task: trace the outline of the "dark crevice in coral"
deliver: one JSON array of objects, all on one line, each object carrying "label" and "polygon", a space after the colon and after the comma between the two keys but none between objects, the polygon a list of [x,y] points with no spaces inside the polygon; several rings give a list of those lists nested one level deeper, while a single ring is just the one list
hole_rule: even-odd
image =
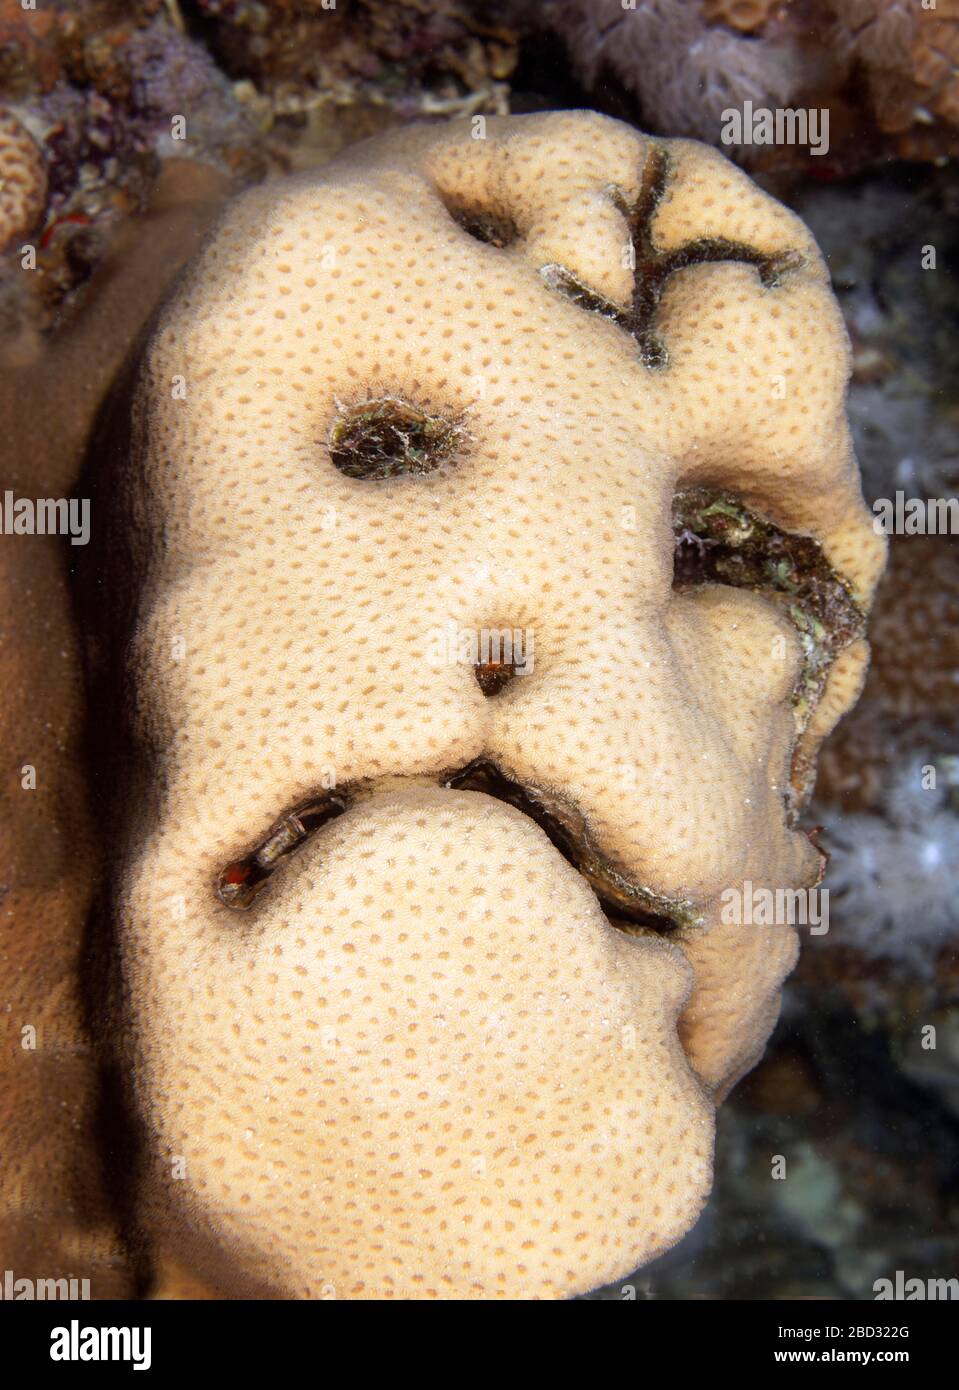
[{"label": "dark crevice in coral", "polygon": [[474,667],[474,675],[483,694],[488,697],[492,697],[498,694],[512,681],[516,674],[516,662],[490,660],[477,663]]},{"label": "dark crevice in coral", "polygon": [[609,191],[611,199],[625,218],[634,260],[634,274],[632,299],[626,327],[638,343],[643,363],[653,369],[666,366],[666,348],[653,336],[652,323],[666,277],[665,268],[668,258],[662,258],[653,246],[651,228],[652,220],[666,193],[669,174],[669,159],[664,149],[654,145],[651,149],[644,168],[639,195],[631,208],[622,191],[614,186]]},{"label": "dark crevice in coral", "polygon": [[[509,804],[531,818],[594,891],[605,914],[616,927],[630,934],[668,933],[680,926],[698,925],[700,919],[689,902],[668,899],[634,883],[602,857],[591,844],[584,817],[573,804],[537,788],[527,788],[509,778],[490,760],[478,759],[444,777],[441,784],[449,789],[481,792]],[[242,912],[250,908],[275,872],[322,828],[356,803],[355,786],[320,792],[274,821],[257,846],[222,869],[216,881],[216,896],[225,907]]]},{"label": "dark crevice in coral", "polygon": [[503,249],[513,243],[519,236],[516,224],[508,216],[448,201],[444,203],[452,219],[469,235],[479,241],[499,249]]},{"label": "dark crevice in coral", "polygon": [[447,777],[444,784],[452,789],[482,792],[516,808],[528,816],[543,830],[554,846],[590,885],[607,917],[618,927],[629,932],[650,932],[667,935],[679,926],[695,924],[698,920],[688,903],[671,901],[631,882],[603,858],[591,845],[582,814],[571,804],[536,788],[527,788],[509,778],[491,761],[480,759]]},{"label": "dark crevice in coral", "polygon": [[782,607],[798,631],[804,659],[793,697],[799,733],[806,727],[822,693],[830,668],[839,652],[865,633],[865,615],[853,597],[848,583],[832,569],[815,539],[786,532],[745,506],[738,498],[721,491],[697,487],[678,492],[673,501],[674,557],[674,589],[713,583],[752,590],[771,598]]},{"label": "dark crevice in coral", "polygon": [[331,428],[328,447],[333,464],[348,477],[366,480],[380,480],[404,476],[423,476],[434,472],[454,460],[466,437],[465,429],[458,421],[430,413],[413,404],[390,396],[350,406],[341,406]]},{"label": "dark crevice in coral", "polygon": [[218,877],[217,896],[224,905],[235,910],[247,910],[275,870],[323,826],[347,809],[349,803],[345,795],[329,792],[312,799],[286,814],[272,826],[256,849],[227,866]]},{"label": "dark crevice in coral", "polygon": [[584,284],[565,267],[554,262],[541,267],[540,274],[548,288],[563,295],[579,308],[607,317],[626,330],[630,332],[630,316],[614,304]]},{"label": "dark crevice in coral", "polygon": [[798,266],[802,260],[796,253],[766,254],[740,242],[722,238],[699,238],[667,252],[657,249],[652,238],[652,222],[668,187],[670,164],[665,149],[654,145],[647,160],[638,197],[631,205],[621,190],[612,184],[606,192],[626,221],[635,269],[630,307],[624,310],[589,288],[565,267],[551,263],[540,270],[546,284],[585,310],[610,318],[633,337],[638,344],[643,364],[657,370],[668,364],[668,351],[654,333],[655,317],[665,288],[672,275],[693,265],[736,261],[756,269],[764,289],[776,286],[785,272]]}]

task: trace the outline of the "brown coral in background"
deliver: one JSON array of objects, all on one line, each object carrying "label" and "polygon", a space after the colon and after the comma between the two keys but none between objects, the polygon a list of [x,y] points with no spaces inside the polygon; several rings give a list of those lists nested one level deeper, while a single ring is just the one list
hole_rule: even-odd
[{"label": "brown coral in background", "polygon": [[890,547],[889,569],[882,579],[870,628],[871,664],[860,705],[841,723],[820,756],[817,796],[851,811],[882,808],[883,790],[892,761],[938,744],[943,753],[959,750],[959,540],[951,536],[895,536]]},{"label": "brown coral in background", "polygon": [[923,7],[920,0],[831,0],[836,13],[834,34],[838,54],[851,67],[860,69],[866,87],[867,101],[879,131],[887,137],[886,146],[903,158],[930,159],[956,153],[959,148],[959,3],[955,0],[939,0],[934,9]]},{"label": "brown coral in background", "polygon": [[59,1271],[92,1279],[95,1297],[121,1296],[130,1290],[101,1186],[95,1134],[96,1074],[80,1017],[79,964],[96,867],[78,751],[81,716],[80,678],[57,540],[48,536],[3,536],[0,551],[0,679],[3,691],[0,739],[4,752],[0,789],[0,971],[4,983],[0,1016],[0,1262],[21,1277],[45,1277]]},{"label": "brown coral in background", "polygon": [[702,7],[703,16],[710,23],[720,23],[744,33],[754,33],[762,29],[774,15],[782,12],[788,4],[789,0],[703,0]]},{"label": "brown coral in background", "polygon": [[893,538],[888,571],[881,584],[871,627],[872,663],[861,701],[823,749],[817,786],[818,816],[825,825],[824,846],[833,855],[825,883],[834,896],[831,933],[802,954],[799,980],[845,998],[858,1012],[885,1017],[896,1031],[907,1035],[911,1022],[959,998],[959,973],[956,968],[959,927],[956,888],[959,833],[959,536],[909,535]]},{"label": "brown coral in background", "polygon": [[46,203],[47,181],[43,158],[35,141],[19,120],[10,112],[0,108],[0,252],[14,239],[29,232],[41,217]]},{"label": "brown coral in background", "polygon": [[[0,850],[0,1241],[0,1266],[32,1278],[61,1274],[90,1279],[92,1298],[129,1296],[133,1277],[103,1187],[97,1127],[100,1102],[97,1057],[85,1025],[81,979],[88,915],[98,876],[97,838],[88,813],[81,745],[83,714],[78,654],[64,571],[77,552],[57,536],[3,534],[0,538]],[[47,347],[42,359],[4,367],[0,380],[0,489],[22,497],[62,496],[72,488],[90,424],[124,353],[224,193],[224,180],[207,167],[170,162],[153,195],[150,217],[131,221],[115,239],[83,305]]]},{"label": "brown coral in background", "polygon": [[950,536],[917,535],[895,537],[890,548],[890,563],[870,631],[873,655],[867,690],[874,712],[909,719],[928,718],[959,724],[959,540]]}]

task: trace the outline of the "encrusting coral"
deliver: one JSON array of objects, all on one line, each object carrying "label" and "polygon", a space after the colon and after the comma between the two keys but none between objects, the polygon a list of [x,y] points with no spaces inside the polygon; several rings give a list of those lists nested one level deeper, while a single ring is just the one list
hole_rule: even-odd
[{"label": "encrusting coral", "polygon": [[[318,173],[252,189],[233,203],[156,323],[129,394],[119,396],[92,458],[95,506],[114,511],[86,598],[93,698],[128,710],[116,760],[114,922],[128,1012],[107,1022],[136,1081],[144,1225],[168,1252],[224,1292],[396,1296],[561,1296],[614,1279],[664,1249],[690,1228],[710,1186],[712,1105],[760,1055],[797,949],[793,927],[726,924],[719,907],[729,887],[814,885],[821,856],[795,824],[816,744],[856,695],[867,654],[860,626],[885,555],[863,506],[843,408],[849,352],[824,265],[806,228],[712,150],[682,141],[658,143],[604,116],[570,113],[411,129],[354,148]],[[508,655],[483,653],[490,631],[516,638]]]},{"label": "encrusting coral", "polygon": [[959,3],[955,0],[939,0],[931,5],[920,0],[829,0],[836,17],[831,37],[846,67],[862,70],[875,122],[901,157],[920,159],[955,155],[959,146]]},{"label": "encrusting coral", "polygon": [[47,186],[46,172],[42,155],[31,135],[13,113],[0,107],[0,252],[15,238],[29,233],[42,216],[46,202]]}]

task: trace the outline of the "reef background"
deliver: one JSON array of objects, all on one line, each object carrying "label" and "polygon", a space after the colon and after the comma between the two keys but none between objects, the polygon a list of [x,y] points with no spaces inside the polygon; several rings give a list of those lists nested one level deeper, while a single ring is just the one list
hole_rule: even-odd
[{"label": "reef background", "polygon": [[[740,151],[752,174],[810,223],[826,255],[854,348],[851,413],[867,497],[955,497],[959,488],[959,284],[958,280],[959,6],[877,1],[639,0],[634,14],[603,3],[433,0],[147,0],[0,0],[0,157],[21,160],[0,199],[0,374],[41,383],[43,428],[21,398],[13,431],[1,481],[37,489],[70,484],[91,415],[134,334],[224,193],[274,173],[317,166],[353,140],[413,120],[591,106],[657,133],[719,141],[721,106],[752,101],[829,106],[832,147],[822,159],[795,147]],[[629,1281],[640,1298],[869,1297],[878,1276],[952,1277],[959,1263],[959,536],[896,536],[871,632],[874,664],[861,702],[826,746],[809,824],[823,824],[832,894],[830,933],[804,937],[801,965],[787,987],[782,1020],[762,1062],[720,1111],[716,1188],[702,1221],[679,1247]],[[10,583],[1,615],[5,662],[29,666],[27,648],[63,654],[68,608],[55,597],[43,603],[44,636],[11,616],[28,596],[58,583],[43,567]],[[75,1000],[71,1023],[56,1026],[70,1072],[42,1078],[48,1096],[69,1085],[77,1109],[66,1129],[81,1146],[99,1124],[94,1082],[77,1080],[87,1045]],[[32,912],[63,884],[67,945],[47,993],[62,1006],[65,975],[82,950],[81,909],[89,889],[55,858],[33,886]],[[61,1199],[87,1219],[83,1239],[100,1241],[105,1294],[130,1288],[118,1251],[98,1235],[95,1174]],[[51,1168],[49,1131],[38,1122],[14,1187],[0,1201],[16,1201]],[[23,914],[1,883],[5,962],[15,961]],[[89,834],[73,791],[71,817],[48,811],[55,832],[75,846]],[[74,719],[75,687],[62,677],[39,720]],[[21,748],[9,746],[4,784],[20,777]],[[26,241],[36,246],[37,270],[24,274],[19,252]],[[789,1181],[771,1178],[773,1156],[787,1156]],[[922,1049],[921,1029],[936,1026],[936,1051]],[[922,790],[921,768],[936,768],[937,789]],[[19,1040],[4,1034],[4,1067]],[[176,138],[176,116],[186,116],[188,139]],[[923,249],[932,247],[936,268],[923,268]]]}]

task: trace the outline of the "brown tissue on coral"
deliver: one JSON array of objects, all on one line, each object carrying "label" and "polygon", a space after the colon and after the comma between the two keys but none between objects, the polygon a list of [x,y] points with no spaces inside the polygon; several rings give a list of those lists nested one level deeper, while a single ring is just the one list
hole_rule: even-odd
[{"label": "brown tissue on coral", "polygon": [[754,33],[762,29],[773,16],[780,14],[787,8],[789,0],[703,0],[702,11],[705,19],[710,23],[721,23],[744,33]]},{"label": "brown tissue on coral", "polygon": [[55,17],[47,6],[35,11],[25,10],[19,0],[0,0],[0,82],[8,96],[15,97],[33,83],[44,92],[54,86],[60,74],[60,64],[52,46],[43,42],[55,23]]},{"label": "brown tissue on coral", "polygon": [[36,91],[49,92],[62,80],[86,82],[91,79],[105,50],[116,46],[123,35],[163,14],[165,9],[164,0],[82,0],[46,0],[28,8],[18,0],[0,0],[0,83],[18,99]]}]

